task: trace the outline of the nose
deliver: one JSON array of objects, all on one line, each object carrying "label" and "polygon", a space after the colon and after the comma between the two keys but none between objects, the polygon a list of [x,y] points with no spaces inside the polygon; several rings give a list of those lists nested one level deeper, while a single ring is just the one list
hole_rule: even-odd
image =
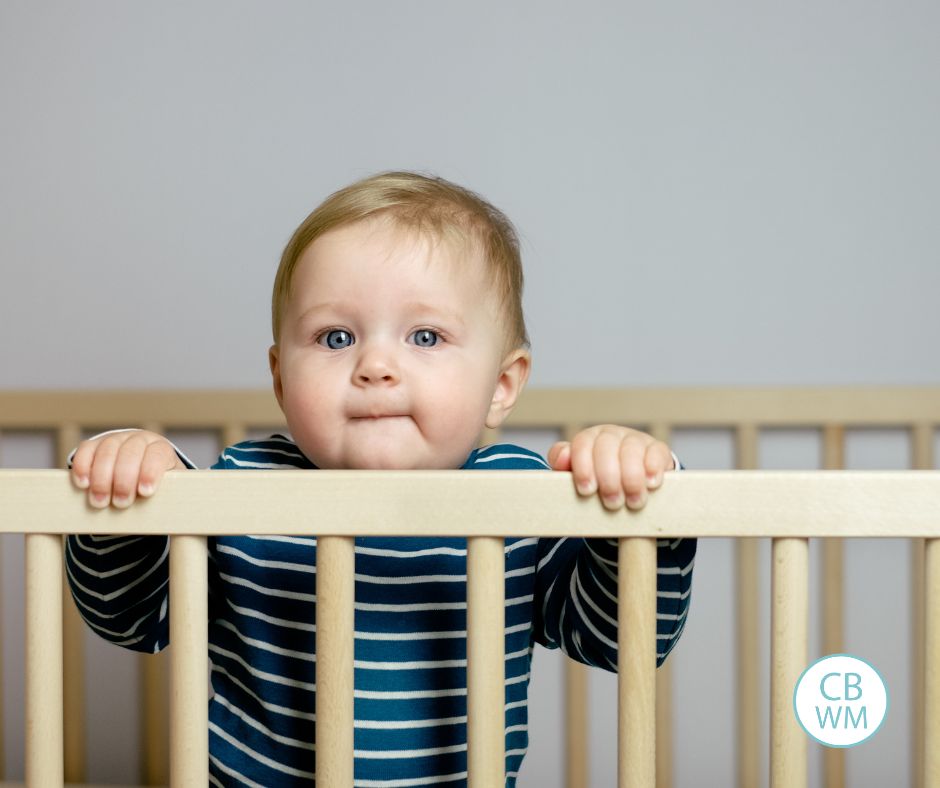
[{"label": "nose", "polygon": [[398,383],[400,379],[400,374],[392,352],[387,348],[377,345],[373,345],[362,349],[359,359],[354,371],[354,382],[358,385],[364,386],[381,384],[388,385],[393,385]]}]

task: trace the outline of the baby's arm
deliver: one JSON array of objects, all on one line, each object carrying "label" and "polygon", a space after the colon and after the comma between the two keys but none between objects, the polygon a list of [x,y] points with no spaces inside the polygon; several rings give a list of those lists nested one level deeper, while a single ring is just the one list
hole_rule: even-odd
[{"label": "baby's arm", "polygon": [[[68,581],[79,611],[88,625],[103,638],[131,649],[148,652],[158,651],[168,644],[168,538],[160,536],[72,536],[67,538],[66,563]],[[103,509],[111,503],[118,508],[130,506],[138,495],[146,497],[155,492],[166,470],[192,467],[170,442],[155,433],[139,430],[124,430],[102,434],[81,443],[71,458],[72,479],[80,489],[87,490],[90,506]]]},{"label": "baby's arm", "polygon": [[[536,586],[539,614],[535,628],[537,640],[550,648],[560,647],[574,659],[610,670],[616,670],[617,654],[618,543],[616,539],[570,539],[540,540]],[[558,442],[549,451],[549,463],[554,470],[571,470],[579,494],[587,496],[599,493],[604,506],[613,511],[625,505],[632,510],[644,507],[649,493],[662,485],[665,472],[680,467],[666,444],[644,433],[614,425],[602,425],[579,432],[571,442]],[[691,580],[696,548],[696,539],[657,539],[657,664],[661,664],[681,636],[689,609]]]},{"label": "baby's arm", "polygon": [[94,508],[106,508],[111,502],[117,508],[126,508],[134,502],[137,495],[148,497],[154,494],[166,470],[183,469],[187,467],[178,456],[175,447],[163,436],[144,430],[122,430],[104,434],[82,442],[74,454],[71,463],[73,481],[78,488],[88,490],[88,501]]}]

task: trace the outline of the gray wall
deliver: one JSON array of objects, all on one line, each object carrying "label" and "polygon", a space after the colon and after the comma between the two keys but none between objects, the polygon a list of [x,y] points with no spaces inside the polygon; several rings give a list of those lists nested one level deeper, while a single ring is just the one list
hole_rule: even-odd
[{"label": "gray wall", "polygon": [[[0,388],[267,386],[270,285],[280,252],[295,225],[328,193],[358,177],[391,167],[430,171],[471,186],[508,212],[521,232],[528,276],[526,306],[535,355],[532,385],[848,384],[937,384],[940,280],[940,48],[940,6],[926,2],[667,3],[360,3],[258,2],[143,3],[3,0],[0,14]],[[701,544],[690,629],[676,654],[678,786],[731,783],[731,546],[718,540]],[[907,780],[907,662],[889,648],[906,636],[906,546],[858,541],[850,548],[848,646],[883,669],[893,698],[889,718],[876,737],[848,754],[851,784],[875,786]],[[533,743],[519,786],[558,786],[557,734],[541,727],[556,711],[553,655],[540,653],[533,682]],[[93,778],[129,781],[133,724],[110,721],[129,699],[95,700],[93,724],[109,732],[93,748]],[[595,786],[611,785],[614,764],[609,675],[593,676],[597,700]],[[907,462],[903,435],[851,435],[849,458],[854,467],[894,467]],[[762,457],[767,467],[813,467],[819,462],[815,435],[767,436]],[[676,436],[676,448],[690,467],[718,467],[731,462],[728,435],[693,433]],[[46,450],[6,441],[2,462],[26,465]],[[91,668],[104,684],[124,669],[103,649]],[[5,619],[13,619],[18,586],[8,573],[3,582]],[[11,678],[6,677],[8,730],[19,726]]]}]

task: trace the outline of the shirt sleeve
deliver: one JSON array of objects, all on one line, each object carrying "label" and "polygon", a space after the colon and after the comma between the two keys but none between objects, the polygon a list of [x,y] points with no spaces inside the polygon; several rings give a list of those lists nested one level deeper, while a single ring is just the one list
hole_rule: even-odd
[{"label": "shirt sleeve", "polygon": [[[70,535],[67,539],[65,553],[66,574],[73,598],[82,617],[92,630],[107,640],[130,649],[151,653],[162,650],[169,642],[169,593],[168,538],[160,536],[112,536]],[[196,467],[178,448],[173,446],[182,462],[191,470]],[[75,451],[68,458],[69,468]]]},{"label": "shirt sleeve", "polygon": [[[103,638],[130,649],[150,653],[162,650],[169,642],[169,539],[161,536],[85,536],[68,536],[65,559],[68,582],[80,613],[88,625]],[[313,468],[311,464],[290,440],[279,434],[266,440],[247,441],[225,448],[212,466],[212,470],[298,468]],[[210,618],[214,616],[220,603],[215,590],[218,586],[214,555],[214,539],[209,538],[209,598]],[[196,469],[195,464],[174,444],[177,454],[188,469]]]},{"label": "shirt sleeve", "polygon": [[[534,640],[548,648],[559,648],[570,657],[583,663],[616,672],[617,658],[618,541],[613,539],[565,537],[540,539],[538,543],[534,601]],[[697,543],[695,539],[663,539],[657,542],[657,665],[661,665],[676,644],[684,628],[689,607],[692,573]],[[524,449],[503,445],[485,449],[474,459],[487,456],[492,458],[486,467],[474,463],[474,467],[545,469],[549,467],[541,457]],[[677,470],[683,468],[674,455]]]},{"label": "shirt sleeve", "polygon": [[[536,575],[534,639],[547,648],[559,648],[570,657],[586,664],[617,672],[618,542],[613,540],[570,538],[540,539]],[[690,599],[691,580],[696,544],[696,539],[657,540],[657,666],[661,665],[678,641],[686,622]]]}]

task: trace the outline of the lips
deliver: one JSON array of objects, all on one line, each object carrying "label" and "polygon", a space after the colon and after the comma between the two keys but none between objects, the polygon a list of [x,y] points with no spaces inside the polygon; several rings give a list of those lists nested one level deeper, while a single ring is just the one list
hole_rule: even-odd
[{"label": "lips", "polygon": [[366,421],[405,417],[410,416],[410,409],[403,403],[389,399],[382,401],[362,401],[350,403],[346,412],[348,419]]}]

